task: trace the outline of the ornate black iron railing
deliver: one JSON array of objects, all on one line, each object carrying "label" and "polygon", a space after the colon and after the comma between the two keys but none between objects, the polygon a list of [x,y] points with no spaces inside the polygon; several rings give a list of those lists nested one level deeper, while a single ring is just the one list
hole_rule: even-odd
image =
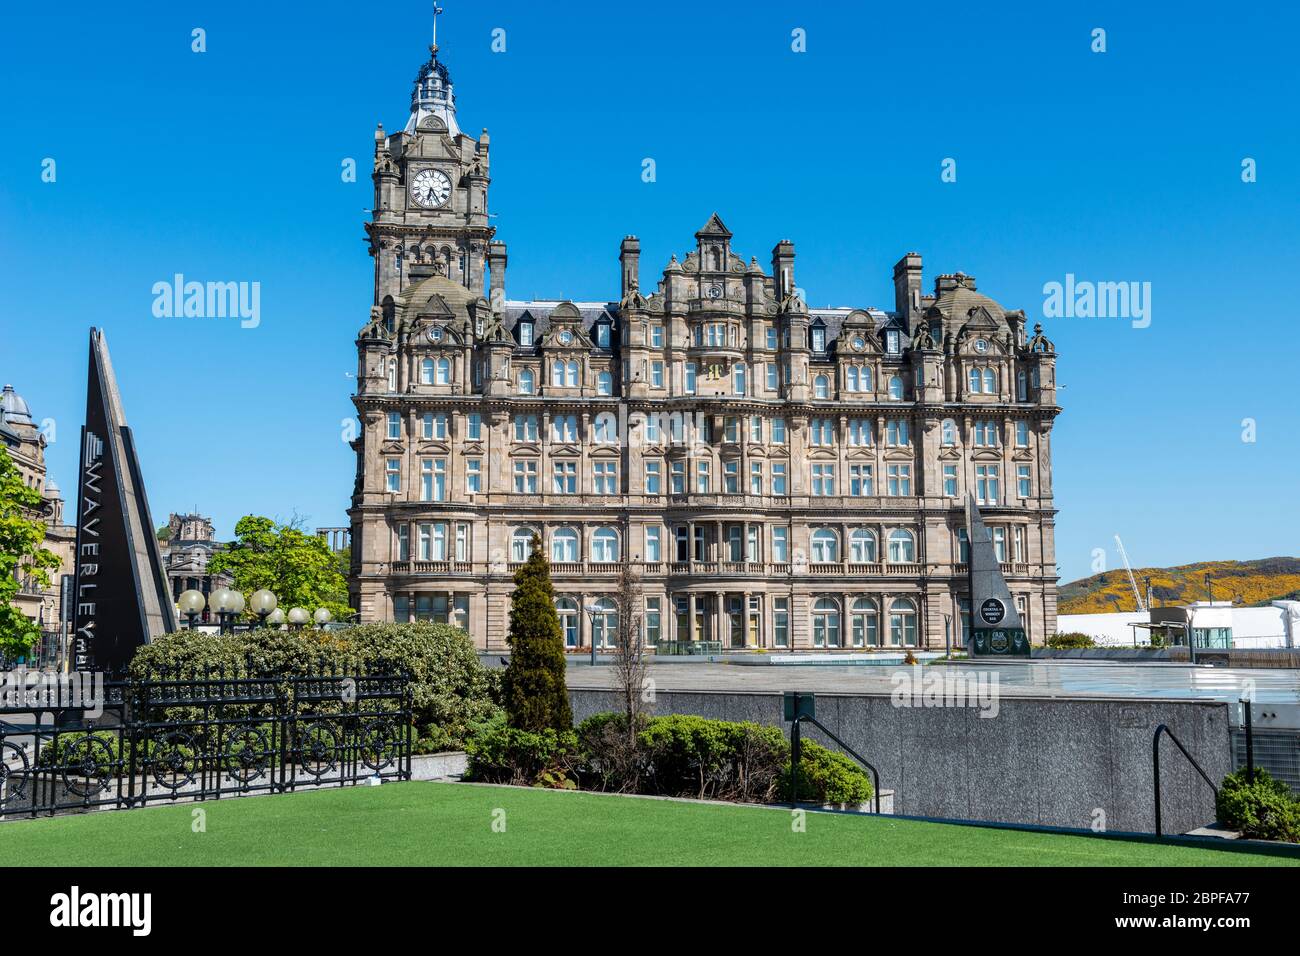
[{"label": "ornate black iron railing", "polygon": [[107,680],[95,698],[69,706],[65,700],[6,699],[0,706],[0,820],[93,809],[126,809],[164,801],[203,800],[258,793],[273,793],[411,777],[411,688],[406,673],[324,668],[310,675],[269,675],[251,667],[207,669],[197,673],[168,672],[147,678]]}]

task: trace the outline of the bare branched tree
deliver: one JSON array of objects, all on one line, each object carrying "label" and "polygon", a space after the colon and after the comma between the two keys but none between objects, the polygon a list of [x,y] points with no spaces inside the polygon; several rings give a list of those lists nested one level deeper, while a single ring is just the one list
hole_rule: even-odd
[{"label": "bare branched tree", "polygon": [[643,696],[646,673],[646,659],[641,631],[643,618],[639,568],[635,561],[624,561],[621,567],[616,601],[618,609],[617,641],[614,664],[619,691],[623,699],[628,748],[635,750],[637,736],[642,726],[644,717]]}]

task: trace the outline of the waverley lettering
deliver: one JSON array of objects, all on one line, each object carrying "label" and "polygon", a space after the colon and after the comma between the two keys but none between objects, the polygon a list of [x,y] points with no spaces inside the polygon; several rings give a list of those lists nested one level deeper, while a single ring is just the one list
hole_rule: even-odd
[{"label": "waverley lettering", "polygon": [[75,630],[73,645],[74,668],[86,671],[91,665],[91,654],[96,632],[97,608],[97,577],[100,571],[99,516],[95,513],[101,508],[103,471],[103,440],[87,428],[83,450],[82,493],[82,507],[79,522],[76,587]]},{"label": "waverley lettering", "polygon": [[154,283],[151,290],[154,297],[152,312],[158,318],[214,318],[239,317],[241,328],[256,328],[260,323],[260,282],[204,282],[186,281],[182,273],[174,274],[172,282],[161,281]]},{"label": "waverley lettering", "polygon": [[100,927],[130,927],[136,937],[148,936],[151,931],[152,898],[150,893],[82,893],[75,884],[68,893],[56,893],[51,898],[50,925],[57,928]]}]

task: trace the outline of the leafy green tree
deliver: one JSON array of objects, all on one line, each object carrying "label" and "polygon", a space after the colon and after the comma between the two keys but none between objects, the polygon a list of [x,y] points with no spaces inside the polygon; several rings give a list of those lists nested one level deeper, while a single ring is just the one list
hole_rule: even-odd
[{"label": "leafy green tree", "polygon": [[554,592],[547,562],[538,537],[534,536],[528,561],[516,571],[507,639],[512,654],[501,683],[509,727],[538,733],[545,730],[568,731],[572,726],[572,714],[565,681],[565,659],[561,627],[554,601]]},{"label": "leafy green tree", "polygon": [[0,654],[13,655],[25,653],[39,638],[39,625],[12,603],[24,578],[43,589],[51,585],[51,573],[61,565],[59,557],[41,546],[45,536],[45,524],[37,515],[37,509],[43,504],[40,490],[26,486],[6,449],[0,446]]},{"label": "leafy green tree", "polygon": [[215,553],[209,562],[208,569],[210,574],[229,573],[234,579],[234,588],[247,595],[264,587],[275,593],[281,607],[287,610],[298,605],[312,612],[319,607],[328,608],[336,621],[346,619],[353,613],[347,602],[347,584],[338,560],[325,539],[306,532],[294,524],[278,524],[268,517],[249,515],[240,519],[235,528],[236,539],[230,546]]}]

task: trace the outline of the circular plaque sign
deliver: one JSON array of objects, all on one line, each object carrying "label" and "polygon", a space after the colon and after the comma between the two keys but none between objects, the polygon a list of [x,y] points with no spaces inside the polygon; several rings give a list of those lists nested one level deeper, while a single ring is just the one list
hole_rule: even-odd
[{"label": "circular plaque sign", "polygon": [[979,611],[981,619],[985,624],[996,625],[1002,622],[1005,617],[1006,609],[1004,605],[999,599],[990,598],[981,603]]}]

